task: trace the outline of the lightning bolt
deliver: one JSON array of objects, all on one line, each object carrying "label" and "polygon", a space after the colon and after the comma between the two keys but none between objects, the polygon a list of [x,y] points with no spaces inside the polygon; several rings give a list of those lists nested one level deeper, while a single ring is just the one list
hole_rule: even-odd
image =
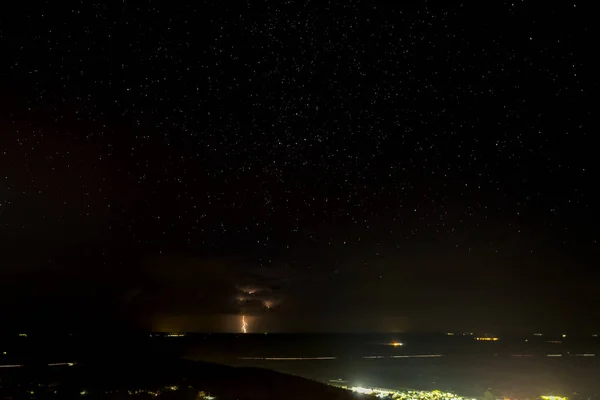
[{"label": "lightning bolt", "polygon": [[243,333],[247,333],[248,324],[245,319],[245,315],[242,315],[241,320],[241,328]]}]

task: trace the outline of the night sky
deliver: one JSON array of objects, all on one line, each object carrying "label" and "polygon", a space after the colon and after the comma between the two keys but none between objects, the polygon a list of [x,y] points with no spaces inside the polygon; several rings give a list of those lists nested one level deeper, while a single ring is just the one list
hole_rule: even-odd
[{"label": "night sky", "polygon": [[599,328],[598,271],[599,240],[597,123],[598,68],[592,64],[595,54],[592,11],[576,1],[540,7],[529,1],[439,5],[427,2],[327,1],[195,3],[189,7],[161,2],[53,2],[13,5],[0,13],[0,320],[3,326],[52,329],[133,327],[158,330],[240,331],[240,315],[246,315],[252,331],[380,331],[441,330],[528,331],[536,329],[583,330]]}]

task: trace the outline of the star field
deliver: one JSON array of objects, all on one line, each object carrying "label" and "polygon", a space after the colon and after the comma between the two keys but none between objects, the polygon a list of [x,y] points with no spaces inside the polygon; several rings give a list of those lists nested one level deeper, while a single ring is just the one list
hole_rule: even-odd
[{"label": "star field", "polygon": [[[598,252],[597,168],[592,115],[598,75],[591,67],[589,10],[576,2],[538,8],[528,1],[502,2],[486,8],[463,4],[439,7],[423,1],[403,6],[380,2],[289,1],[178,6],[146,1],[143,6],[82,2],[74,6],[46,4],[2,17],[0,77],[2,84],[0,123],[0,234],[8,248],[38,247],[58,249],[93,243],[95,263],[107,265],[120,257],[108,254],[114,246],[139,255],[186,256],[198,258],[236,257],[233,284],[267,287],[271,304],[301,311],[307,286],[319,293],[325,287],[391,292],[400,284],[408,294],[428,276],[439,274],[465,290],[485,283],[494,294],[514,280],[529,284],[548,264],[563,260],[546,285],[553,288]],[[55,250],[46,251],[35,263],[57,265]],[[327,299],[331,313],[351,307]],[[500,282],[497,288],[481,270],[489,267]],[[443,290],[441,281],[423,291]],[[388,298],[373,301],[380,310]]]}]

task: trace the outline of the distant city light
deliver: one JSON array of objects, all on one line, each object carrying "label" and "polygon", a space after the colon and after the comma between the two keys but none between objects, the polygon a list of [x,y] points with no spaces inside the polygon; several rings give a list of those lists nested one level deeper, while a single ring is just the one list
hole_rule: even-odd
[{"label": "distant city light", "polygon": [[455,334],[452,332],[447,332],[446,335],[448,336],[452,336]]},{"label": "distant city light", "polygon": [[85,396],[89,393],[85,390],[81,390],[83,391],[80,391],[80,395],[83,396]]},{"label": "distant city light", "polygon": [[[343,385],[341,385],[337,382],[331,381],[330,385],[361,394],[374,395],[380,398],[389,398],[429,400],[475,400],[465,398],[452,393],[446,393],[438,390],[428,391],[398,390],[374,387],[368,387],[356,386],[350,387]],[[563,398],[556,398],[554,399],[544,399],[547,400],[567,400]]]},{"label": "distant city light", "polygon": [[566,334],[562,334],[562,338],[566,338],[568,336]]},{"label": "distant city light", "polygon": [[165,336],[169,337],[184,337],[185,335],[185,333],[170,333]]},{"label": "distant city light", "polygon": [[18,336],[21,337],[26,337],[29,336],[25,333],[19,333]]},{"label": "distant city light", "polygon": [[351,387],[350,390],[357,393],[366,394],[373,394],[373,389],[366,388],[362,387]]},{"label": "distant city light", "polygon": [[497,341],[500,339],[497,337],[476,337],[475,339],[478,341]]},{"label": "distant city light", "polygon": [[555,396],[549,396],[545,395],[547,396],[539,396],[544,400],[568,400],[568,398],[567,397]]},{"label": "distant city light", "polygon": [[594,338],[598,337],[598,334],[592,334],[592,337],[596,337]]},{"label": "distant city light", "polygon": [[532,335],[537,336],[543,336],[543,333],[535,333]]},{"label": "distant city light", "polygon": [[398,347],[403,345],[404,344],[396,341],[393,342],[391,342],[388,344],[389,346]]}]

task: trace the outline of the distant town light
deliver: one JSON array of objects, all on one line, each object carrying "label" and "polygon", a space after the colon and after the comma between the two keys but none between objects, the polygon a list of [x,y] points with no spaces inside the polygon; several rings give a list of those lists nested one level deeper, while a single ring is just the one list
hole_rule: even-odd
[{"label": "distant town light", "polygon": [[21,337],[26,337],[29,336],[25,333],[19,333],[18,336]]},{"label": "distant town light", "polygon": [[452,332],[447,332],[446,335],[448,336],[452,336],[455,334]]},{"label": "distant town light", "polygon": [[404,344],[396,341],[395,341],[393,342],[392,342],[388,344],[389,346],[398,347],[403,345]]},{"label": "distant town light", "polygon": [[[340,385],[338,382],[330,381],[332,386],[352,391],[353,392],[363,394],[374,395],[380,398],[391,398],[389,397],[408,399],[428,399],[432,400],[436,399],[457,400],[476,400],[474,399],[466,398],[450,393],[445,393],[438,390],[428,391],[424,391],[404,390],[400,391],[396,390],[374,387],[367,387],[357,386],[349,387],[344,385]],[[544,399],[547,400],[561,400],[557,398],[558,399]]]},{"label": "distant town light", "polygon": [[566,338],[568,336],[566,334],[562,334],[562,338]]},{"label": "distant town light", "polygon": [[353,387],[352,386],[351,391],[358,393],[365,394],[373,394],[373,390],[368,388],[360,387]]},{"label": "distant town light", "polygon": [[500,339],[497,337],[476,337],[475,339],[478,341],[497,341]]}]

